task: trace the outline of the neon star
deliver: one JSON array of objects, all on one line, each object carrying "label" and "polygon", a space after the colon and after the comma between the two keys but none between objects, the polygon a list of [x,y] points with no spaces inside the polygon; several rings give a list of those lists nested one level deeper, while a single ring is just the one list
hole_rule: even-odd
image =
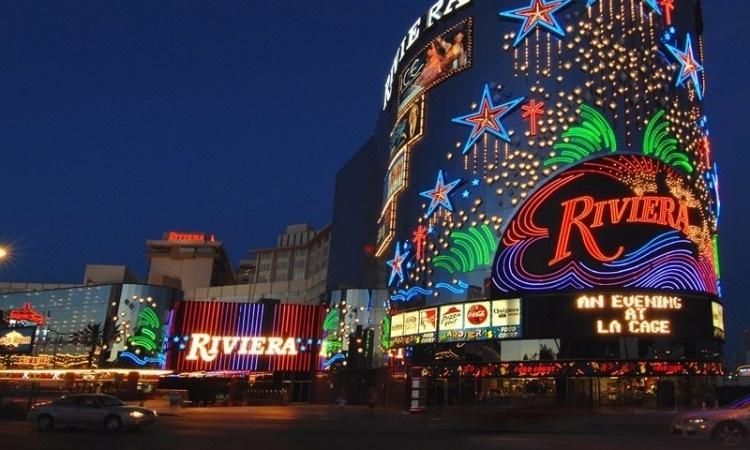
[{"label": "neon star", "polygon": [[401,255],[401,250],[400,243],[396,243],[396,251],[393,259],[386,262],[389,267],[390,265],[391,271],[390,278],[388,283],[389,287],[393,282],[397,275],[401,284],[404,280],[404,264],[409,254],[408,250]]},{"label": "neon star", "polygon": [[472,186],[477,187],[480,185],[480,180],[478,178],[474,178],[476,179],[472,180]]},{"label": "neon star", "polygon": [[467,154],[480,137],[486,132],[488,132],[507,142],[510,142],[510,138],[505,128],[501,122],[502,118],[513,110],[520,103],[524,100],[524,97],[518,98],[507,103],[495,106],[491,97],[489,85],[485,85],[481,103],[478,111],[452,120],[455,123],[472,127],[472,132],[464,147],[463,154]]},{"label": "neon star", "polygon": [[704,68],[696,59],[693,49],[691,36],[688,34],[686,38],[685,50],[681,51],[675,47],[668,44],[666,46],[670,52],[681,65],[680,72],[676,85],[681,87],[689,78],[692,82],[699,100],[703,98],[703,93],[698,74],[703,72]]},{"label": "neon star", "polygon": [[660,15],[662,14],[662,11],[659,5],[659,0],[644,0],[647,5],[652,8],[653,11]]},{"label": "neon star", "polygon": [[462,194],[462,198],[467,199],[469,198],[470,194],[468,190],[464,190]]},{"label": "neon star", "polygon": [[514,47],[518,46],[531,31],[540,26],[560,37],[565,37],[565,32],[553,15],[559,10],[570,4],[572,0],[531,0],[530,6],[498,13],[502,17],[523,20],[522,26],[514,43]]},{"label": "neon star", "polygon": [[438,206],[442,206],[449,211],[454,211],[449,197],[450,193],[454,190],[461,181],[461,179],[457,179],[446,185],[444,181],[444,175],[442,169],[438,173],[438,177],[434,189],[426,191],[420,193],[421,196],[430,199],[431,202],[425,217],[429,218]]}]

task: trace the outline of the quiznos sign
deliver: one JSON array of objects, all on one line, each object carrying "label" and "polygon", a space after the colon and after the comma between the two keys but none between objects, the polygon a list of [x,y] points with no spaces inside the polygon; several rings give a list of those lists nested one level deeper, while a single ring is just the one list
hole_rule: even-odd
[{"label": "quiznos sign", "polygon": [[201,360],[205,362],[213,362],[220,354],[227,355],[250,355],[289,356],[298,354],[296,343],[294,338],[236,336],[213,336],[206,334],[192,334],[187,360]]},{"label": "quiznos sign", "polygon": [[423,33],[431,29],[442,20],[456,11],[470,5],[473,0],[438,0],[428,11],[425,15],[417,19],[401,42],[397,50],[385,84],[385,90],[383,106],[383,110],[385,110],[393,94],[394,81],[399,70],[403,59],[407,53],[417,41]]}]

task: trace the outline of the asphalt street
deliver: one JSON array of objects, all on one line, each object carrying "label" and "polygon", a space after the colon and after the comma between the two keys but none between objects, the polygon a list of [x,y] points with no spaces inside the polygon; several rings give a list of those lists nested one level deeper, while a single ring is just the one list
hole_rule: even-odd
[{"label": "asphalt street", "polygon": [[94,449],[101,450],[215,449],[220,450],[243,449],[293,450],[346,449],[380,450],[463,449],[553,450],[571,449],[599,450],[608,449],[648,450],[681,449],[711,449],[720,447],[710,442],[670,435],[668,426],[672,416],[668,413],[626,413],[578,414],[555,411],[520,412],[511,410],[485,411],[452,411],[442,416],[431,414],[412,416],[396,412],[378,411],[373,418],[360,407],[335,408],[314,406],[211,408],[184,409],[173,411],[174,415],[161,415],[156,425],[149,429],[108,434],[94,430],[58,430],[48,433],[39,433],[32,425],[21,422],[0,422],[0,440],[5,448],[16,450]]}]

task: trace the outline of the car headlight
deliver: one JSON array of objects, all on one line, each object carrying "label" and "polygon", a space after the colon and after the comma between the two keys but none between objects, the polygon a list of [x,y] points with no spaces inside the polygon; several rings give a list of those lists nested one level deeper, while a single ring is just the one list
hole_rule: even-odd
[{"label": "car headlight", "polygon": [[688,424],[689,423],[696,424],[700,424],[704,423],[709,419],[697,417],[695,418],[691,418],[687,419]]},{"label": "car headlight", "polygon": [[139,411],[133,411],[129,413],[130,416],[134,418],[141,418],[145,415],[141,412]]}]

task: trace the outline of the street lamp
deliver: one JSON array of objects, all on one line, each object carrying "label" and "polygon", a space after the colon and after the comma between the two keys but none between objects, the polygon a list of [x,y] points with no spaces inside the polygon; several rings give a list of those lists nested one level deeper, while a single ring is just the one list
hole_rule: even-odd
[{"label": "street lamp", "polygon": [[1,246],[0,247],[0,262],[8,258],[10,254],[9,249],[5,247]]}]

